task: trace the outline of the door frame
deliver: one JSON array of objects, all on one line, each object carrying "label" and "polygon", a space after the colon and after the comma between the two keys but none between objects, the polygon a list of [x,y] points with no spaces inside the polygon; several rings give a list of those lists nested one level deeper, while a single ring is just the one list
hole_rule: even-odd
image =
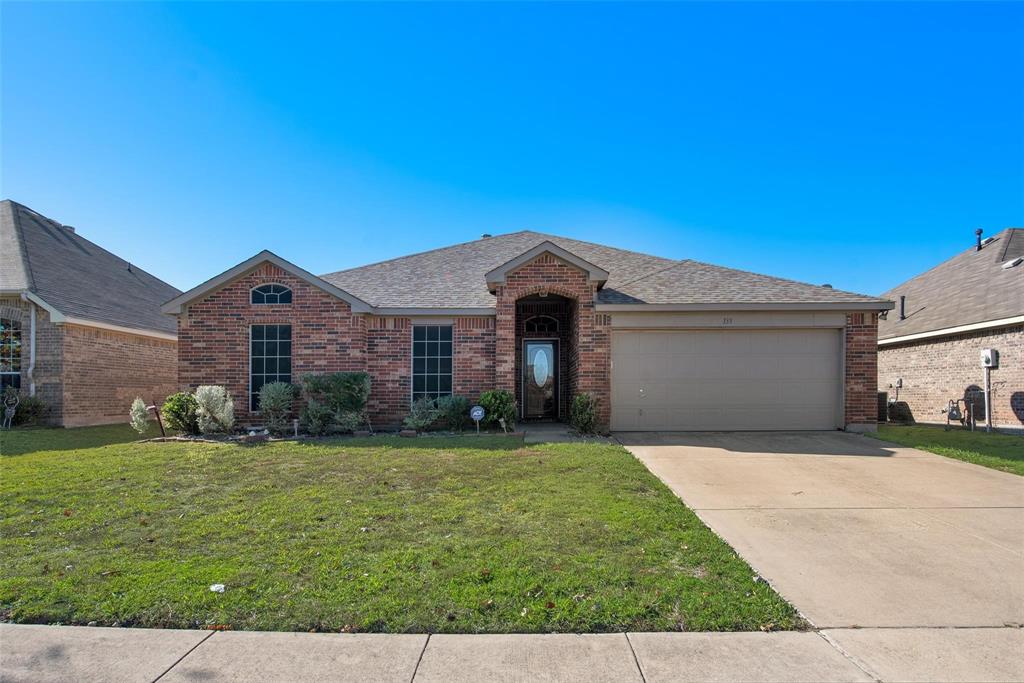
[{"label": "door frame", "polygon": [[556,337],[531,337],[522,339],[521,356],[520,388],[521,394],[520,419],[546,419],[544,418],[527,418],[526,413],[526,395],[527,347],[529,343],[541,342],[552,343],[554,354],[552,371],[554,380],[555,406],[556,410],[554,420],[561,420],[561,409],[560,392],[561,388],[560,365],[560,339]]}]

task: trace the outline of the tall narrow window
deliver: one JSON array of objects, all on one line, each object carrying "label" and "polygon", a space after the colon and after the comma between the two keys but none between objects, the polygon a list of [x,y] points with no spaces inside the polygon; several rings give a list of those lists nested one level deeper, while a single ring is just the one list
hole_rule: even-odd
[{"label": "tall narrow window", "polygon": [[21,322],[7,318],[0,318],[0,389],[10,386],[20,390],[21,382]]},{"label": "tall narrow window", "polygon": [[452,325],[415,325],[413,329],[413,386],[412,397],[414,401],[422,397],[433,398],[452,394]]},{"label": "tall narrow window", "polygon": [[292,304],[292,290],[280,284],[267,284],[251,289],[251,304]]},{"label": "tall narrow window", "polygon": [[259,410],[259,392],[264,384],[275,382],[291,382],[292,331],[290,325],[252,325],[251,330],[250,371],[250,411]]}]

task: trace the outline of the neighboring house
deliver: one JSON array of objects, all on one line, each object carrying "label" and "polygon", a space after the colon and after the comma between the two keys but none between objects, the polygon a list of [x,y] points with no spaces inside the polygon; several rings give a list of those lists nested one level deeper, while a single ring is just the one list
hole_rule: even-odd
[{"label": "neighboring house", "polygon": [[178,316],[179,385],[223,384],[235,395],[237,416],[243,424],[258,424],[257,391],[266,381],[294,381],[307,372],[366,370],[372,377],[371,416],[376,425],[399,423],[413,399],[455,393],[476,401],[482,391],[497,388],[516,392],[521,419],[566,420],[573,394],[587,391],[600,399],[600,425],[618,430],[873,429],[876,421],[876,340],[878,312],[893,306],[882,299],[684,260],[677,261],[531,231],[492,237],[317,277],[266,250],[165,304],[164,311]]},{"label": "neighboring house", "polygon": [[917,422],[945,422],[942,412],[950,399],[966,399],[978,407],[978,420],[984,420],[984,371],[980,361],[980,351],[992,348],[999,352],[999,367],[991,371],[992,420],[995,426],[1020,429],[1024,426],[1024,229],[1007,229],[977,244],[970,249],[885,293],[882,297],[902,302],[879,323],[879,386],[907,408]]},{"label": "neighboring house", "polygon": [[148,401],[162,401],[176,385],[176,331],[174,323],[160,312],[160,305],[180,291],[79,236],[72,227],[62,225],[10,200],[0,201],[0,385],[16,387],[22,395],[37,395],[46,405],[46,421],[59,426],[76,426],[127,421],[128,408],[136,395]]}]

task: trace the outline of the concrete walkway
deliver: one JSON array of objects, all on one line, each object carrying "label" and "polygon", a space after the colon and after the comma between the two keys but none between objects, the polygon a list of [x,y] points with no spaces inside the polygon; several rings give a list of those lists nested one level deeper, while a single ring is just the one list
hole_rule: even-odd
[{"label": "concrete walkway", "polygon": [[1024,631],[1018,629],[840,629],[817,632],[746,633],[643,633],[583,635],[397,635],[189,631],[18,625],[0,625],[0,680],[7,682],[89,681],[239,681],[288,682],[306,680],[331,681],[459,682],[516,681],[660,682],[679,681],[1024,681]]}]

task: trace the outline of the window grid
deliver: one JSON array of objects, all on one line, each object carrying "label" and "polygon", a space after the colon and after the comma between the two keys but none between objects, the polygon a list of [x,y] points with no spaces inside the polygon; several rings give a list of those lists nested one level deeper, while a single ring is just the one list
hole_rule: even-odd
[{"label": "window grid", "polygon": [[291,383],[292,334],[291,325],[253,325],[251,329],[250,354],[250,410],[256,412],[259,408],[259,392],[264,384],[280,381]]},{"label": "window grid", "polygon": [[10,386],[20,390],[21,380],[21,322],[7,318],[0,318],[0,389]]},{"label": "window grid", "polygon": [[452,395],[452,365],[453,361],[452,344],[452,325],[414,325],[413,330],[413,374],[412,401],[422,398],[435,398]]},{"label": "window grid", "polygon": [[524,329],[527,334],[541,334],[558,335],[558,322],[555,318],[545,315],[539,315],[529,318],[524,325]]},{"label": "window grid", "polygon": [[259,305],[266,304],[292,304],[292,291],[288,288],[282,285],[276,284],[267,284],[255,288],[251,290],[251,303]]}]

